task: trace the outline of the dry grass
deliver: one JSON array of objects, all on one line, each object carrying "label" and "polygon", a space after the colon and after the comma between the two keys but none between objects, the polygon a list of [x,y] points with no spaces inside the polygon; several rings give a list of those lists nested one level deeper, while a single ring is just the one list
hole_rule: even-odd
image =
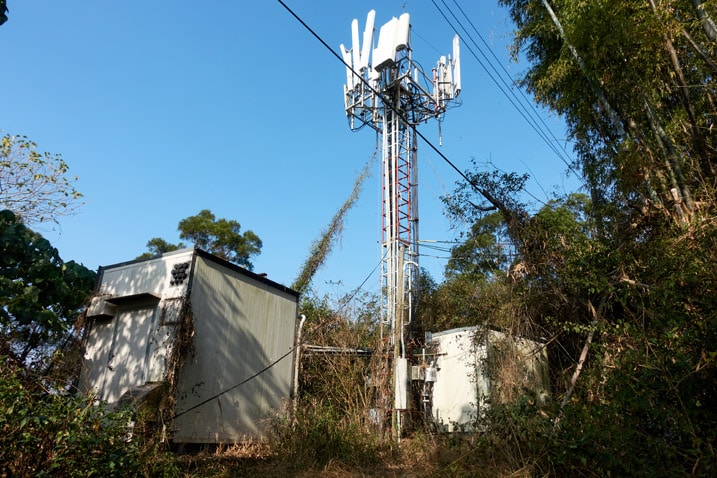
[{"label": "dry grass", "polygon": [[450,476],[455,477],[525,477],[534,476],[534,471],[529,467],[515,469],[507,464],[502,465],[479,460],[480,453],[473,438],[465,436],[459,437],[419,435],[417,437],[402,439],[400,446],[392,445],[377,453],[373,461],[351,467],[338,460],[332,460],[324,466],[298,470],[286,459],[274,453],[269,443],[248,443],[208,449],[196,453],[179,455],[178,461],[185,477],[260,477],[269,476],[307,478],[311,477],[327,478],[390,477],[426,478]]}]

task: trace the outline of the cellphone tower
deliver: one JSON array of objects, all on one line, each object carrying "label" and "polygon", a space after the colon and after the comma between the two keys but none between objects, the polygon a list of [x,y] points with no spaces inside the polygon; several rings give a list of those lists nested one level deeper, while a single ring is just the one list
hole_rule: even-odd
[{"label": "cellphone tower", "polygon": [[352,41],[350,49],[340,46],[346,69],[346,83],[344,87],[345,109],[351,130],[356,131],[367,125],[374,129],[381,138],[382,154],[381,212],[382,216],[381,323],[381,371],[371,380],[377,391],[377,405],[373,417],[384,426],[390,425],[395,437],[400,439],[405,410],[409,410],[411,386],[406,346],[417,302],[419,269],[418,226],[417,125],[435,117],[440,122],[447,108],[456,104],[461,89],[459,37],[454,35],[452,56],[441,56],[429,76],[413,61],[410,34],[411,27],[409,13],[404,13],[381,26],[374,48],[375,9],[368,13],[361,43],[357,18],[352,21]]}]

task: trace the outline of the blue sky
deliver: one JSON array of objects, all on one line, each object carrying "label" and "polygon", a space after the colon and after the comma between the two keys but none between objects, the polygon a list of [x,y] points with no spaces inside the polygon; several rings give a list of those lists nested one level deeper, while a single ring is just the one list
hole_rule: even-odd
[{"label": "blue sky", "polygon": [[[77,184],[86,202],[76,215],[61,219],[59,227],[41,229],[66,261],[75,260],[92,269],[129,260],[146,251],[146,243],[152,236],[178,242],[177,222],[208,208],[219,218],[235,219],[263,239],[262,253],[253,260],[256,270],[287,286],[296,277],[313,243],[351,192],[355,178],[376,151],[376,135],[370,130],[350,132],[343,109],[344,66],[276,1],[185,1],[9,0],[9,21],[0,28],[1,71],[0,76],[0,133],[27,135],[44,151],[61,154],[79,180]],[[442,125],[442,151],[459,169],[469,168],[471,158],[531,176],[526,201],[547,200],[552,192],[574,191],[578,186],[575,176],[566,176],[566,165],[530,127],[469,52],[462,40],[462,106],[449,111]],[[430,70],[440,55],[450,54],[454,32],[431,1],[389,1],[285,0],[286,4],[335,50],[351,41],[351,20],[357,17],[362,31],[368,10],[376,9],[376,27],[405,11],[411,14],[413,58]],[[376,161],[357,204],[347,217],[342,237],[313,283],[320,292],[335,296],[359,286],[380,262],[379,165]],[[420,239],[452,242],[458,235],[443,215],[439,197],[452,191],[459,175],[426,145],[419,144]],[[495,1],[435,1],[441,8],[461,6],[500,63],[515,79],[524,66],[511,63],[508,50],[512,23]],[[421,264],[439,280],[448,253],[422,248]],[[563,123],[544,111],[540,114],[557,139],[565,139]],[[436,121],[418,128],[435,145],[440,144]],[[363,289],[378,291],[379,273],[372,274]]]}]

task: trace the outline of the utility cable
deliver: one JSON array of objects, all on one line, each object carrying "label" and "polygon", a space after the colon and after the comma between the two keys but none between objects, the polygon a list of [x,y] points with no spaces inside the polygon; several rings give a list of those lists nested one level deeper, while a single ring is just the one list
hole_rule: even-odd
[{"label": "utility cable", "polygon": [[[566,162],[554,145],[550,143],[545,134],[539,127],[531,115],[526,116],[527,110],[523,104],[518,98],[511,87],[507,83],[477,44],[468,31],[463,26],[463,25],[450,8],[443,0],[443,5],[451,14],[455,21],[457,21],[464,33],[463,37],[469,39],[482,55],[486,62],[481,61],[481,60],[468,42],[466,46],[471,54],[495,85],[503,94],[513,106],[518,113],[522,116],[531,127],[560,159]],[[433,1],[431,2],[454,32],[458,33],[458,30],[440,7]],[[503,87],[485,64],[487,63],[502,82]],[[511,92],[512,97],[507,93],[505,87]]]},{"label": "utility cable", "polygon": [[[513,87],[512,88],[483,51],[470,33],[446,2],[442,0],[443,5],[460,27],[466,38],[471,41],[466,46],[471,54],[493,82],[523,118],[539,136],[544,142],[569,169],[575,173],[569,161],[565,158],[563,154],[549,138],[545,131],[547,130],[557,144],[558,141],[547,126],[534,108],[535,115],[531,114],[524,102],[516,94]],[[444,12],[434,0],[431,0],[434,6],[453,30],[458,34],[458,30]],[[481,54],[485,61],[482,61],[471,46],[471,43]],[[486,63],[490,66],[496,76],[487,68]],[[543,128],[538,124],[538,120],[542,123]],[[516,84],[511,78],[510,83]],[[496,77],[500,79],[501,85]],[[475,25],[472,24],[475,31]]]},{"label": "utility cable", "polygon": [[[489,52],[495,61],[501,68],[506,77],[511,78],[510,74],[500,60],[496,55],[493,50],[483,37],[460,5],[457,0],[453,0],[454,3],[463,16]],[[561,142],[553,133],[551,129],[547,125],[535,107],[535,104],[528,98],[523,90],[513,79],[509,80],[516,86],[522,97],[527,103],[548,132],[556,144],[560,144]],[[575,173],[570,163],[565,162],[568,168]],[[566,156],[570,156],[563,146],[561,149]]]},{"label": "utility cable", "polygon": [[434,151],[465,180],[473,186],[475,186],[469,178],[434,145],[419,131],[410,122],[406,116],[400,111],[378,91],[373,88],[365,78],[354,71],[351,65],[347,64],[339,54],[334,51],[331,47],[282,0],[277,0],[288,12],[338,60],[346,67],[354,72],[369,90],[382,100],[383,104],[386,105],[415,131],[418,136],[430,146],[433,151]]},{"label": "utility cable", "polygon": [[198,403],[187,409],[175,414],[171,419],[175,419],[191,411],[196,409],[225,394],[241,386],[266,372],[295,351],[297,347],[293,346],[289,351],[267,366],[246,379],[235,385]]},{"label": "utility cable", "polygon": [[[496,203],[496,198],[487,190],[479,186],[472,180],[460,169],[423,134],[415,125],[411,124],[407,117],[390,101],[386,101],[384,95],[372,87],[368,81],[363,76],[356,73],[352,66],[345,62],[343,58],[319,35],[282,0],[277,0],[280,5],[292,16],[343,65],[354,73],[367,88],[374,94],[412,129],[415,134],[429,146],[435,153],[479,194],[485,198],[496,209],[500,209]],[[474,57],[480,62],[475,54]],[[551,146],[549,140],[547,145]],[[560,158],[560,153],[556,153]]]},{"label": "utility cable", "polygon": [[359,286],[354,289],[349,297],[342,301],[342,306],[346,307],[351,300],[357,295],[366,283],[373,275],[382,263],[386,256],[385,254],[384,256],[373,269],[366,277]]},{"label": "utility cable", "polygon": [[407,117],[393,105],[392,101],[387,101],[383,94],[373,88],[363,76],[357,74],[351,65],[347,64],[341,56],[336,52],[305,22],[282,0],[277,0],[285,9],[341,63],[358,77],[366,87],[407,124],[408,124],[418,137],[422,140],[442,159],[462,178],[475,190],[495,206],[490,193],[476,184],[427,138],[424,134],[419,131],[415,125],[411,124]]}]

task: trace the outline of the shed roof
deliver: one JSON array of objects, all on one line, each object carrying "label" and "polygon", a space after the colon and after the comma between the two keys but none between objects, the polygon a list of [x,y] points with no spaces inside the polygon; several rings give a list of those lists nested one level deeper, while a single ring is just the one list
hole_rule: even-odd
[{"label": "shed roof", "polygon": [[161,257],[167,257],[172,255],[185,253],[192,249],[196,255],[216,263],[226,268],[233,270],[254,280],[293,296],[298,300],[300,293],[286,286],[276,282],[270,279],[264,275],[255,273],[247,269],[229,261],[220,258],[202,249],[195,247],[164,253],[150,258],[142,259],[137,259],[99,267],[98,274],[98,284],[100,283],[103,271],[106,270],[144,262],[149,262]]}]

